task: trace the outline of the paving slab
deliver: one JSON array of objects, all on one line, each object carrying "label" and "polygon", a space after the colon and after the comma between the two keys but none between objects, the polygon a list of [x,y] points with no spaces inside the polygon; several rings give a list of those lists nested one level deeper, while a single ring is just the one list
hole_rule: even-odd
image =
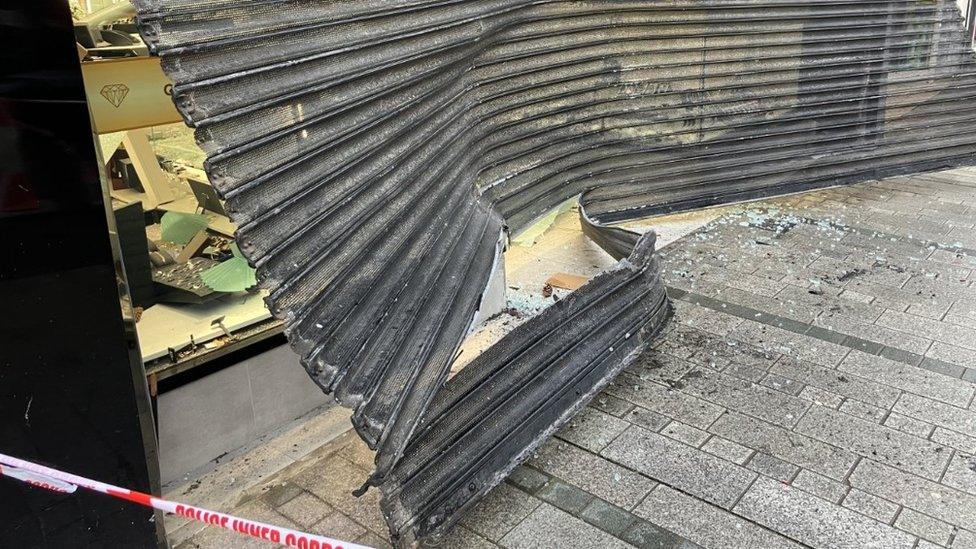
[{"label": "paving slab", "polygon": [[935,429],[933,425],[917,419],[896,412],[892,412],[883,420],[883,425],[896,429],[923,439],[927,439]]},{"label": "paving slab", "polygon": [[807,470],[801,470],[796,477],[791,483],[791,486],[802,490],[832,503],[839,504],[847,494],[848,488],[845,484],[827,478]]},{"label": "paving slab", "polygon": [[626,401],[613,396],[605,392],[598,395],[589,405],[594,408],[609,414],[615,417],[622,417],[634,407],[634,405]]},{"label": "paving slab", "polygon": [[[561,441],[555,440],[544,445],[537,454],[528,463],[543,471],[584,490],[589,493],[622,507],[629,509],[636,505],[655,486],[656,482],[640,474],[639,469],[622,467],[598,455],[581,449]],[[622,437],[632,429],[644,430],[637,427],[629,427]]]},{"label": "paving slab", "polygon": [[893,468],[874,461],[865,459],[860,462],[850,477],[850,483],[854,487],[930,516],[958,526],[970,525],[976,523],[976,496],[958,490]]},{"label": "paving slab", "polygon": [[741,465],[748,461],[755,451],[747,447],[718,436],[713,436],[702,446],[702,450],[731,462]]},{"label": "paving slab", "polygon": [[976,436],[976,412],[946,404],[935,400],[912,394],[903,394],[893,409],[894,411],[919,420],[971,436]]},{"label": "paving slab", "polygon": [[741,338],[760,347],[802,360],[813,362],[826,366],[834,366],[841,362],[851,350],[846,347],[772,326],[760,324],[753,322],[748,322],[737,326],[733,333],[735,337]]},{"label": "paving slab", "polygon": [[738,414],[729,413],[721,417],[710,427],[709,431],[734,441],[746,447],[761,451],[795,465],[815,471],[835,479],[843,479],[853,467],[857,458],[852,452],[756,419]]},{"label": "paving slab", "polygon": [[740,548],[799,549],[802,545],[718,507],[664,485],[656,488],[635,510],[635,514],[652,522],[666,527],[678,534],[704,547],[727,548],[735,547]]},{"label": "paving slab", "polygon": [[653,431],[658,432],[666,425],[672,421],[669,417],[643,408],[639,406],[633,406],[631,410],[622,417],[625,421],[631,424],[640,426]]},{"label": "paving slab", "polygon": [[544,548],[561,549],[567,547],[602,547],[610,549],[628,549],[632,546],[593,526],[578,518],[547,504],[542,504],[500,541],[503,546],[513,549],[540,549]]},{"label": "paving slab", "polygon": [[675,487],[722,507],[730,508],[755,478],[757,474],[740,466],[640,427],[632,426],[601,453],[605,457],[659,481]]},{"label": "paving slab", "polygon": [[966,407],[972,400],[974,392],[974,384],[965,381],[954,379],[910,365],[856,351],[852,351],[837,368],[842,371],[851,373],[899,389],[960,407]]},{"label": "paving slab", "polygon": [[901,393],[899,389],[889,386],[855,375],[839,371],[835,368],[828,368],[815,364],[784,357],[775,363],[770,371],[778,374],[841,396],[873,405],[889,408],[895,403]]},{"label": "paving slab", "polygon": [[697,369],[681,378],[684,383],[681,391],[714,403],[727,409],[746,414],[771,423],[787,427],[793,427],[810,405],[807,401],[757,384],[705,369]]},{"label": "paving slab", "polygon": [[622,539],[639,549],[698,549],[699,546],[681,538],[676,535],[653,524],[645,521],[637,521],[622,534]]},{"label": "paving slab", "polygon": [[941,478],[951,452],[944,446],[883,426],[849,416],[841,412],[814,405],[803,418],[797,428],[797,432],[836,446],[848,449],[859,455],[888,464],[903,470],[934,480]]},{"label": "paving slab", "polygon": [[770,479],[760,478],[746,493],[734,509],[736,513],[803,543],[817,547],[893,549],[912,549],[916,542],[916,537],[832,503]]},{"label": "paving slab", "polygon": [[855,488],[850,490],[842,502],[843,506],[879,521],[883,523],[890,524],[894,521],[900,510],[900,506],[896,504],[873,495],[861,490]]},{"label": "paving slab", "polygon": [[844,402],[844,397],[834,393],[808,385],[800,392],[799,397],[810,402],[834,409],[838,409]]},{"label": "paving slab", "polygon": [[276,509],[280,514],[290,519],[303,528],[307,528],[318,522],[326,516],[334,512],[334,508],[320,499],[307,492],[303,491],[301,494],[285,503],[279,505]]},{"label": "paving slab", "polygon": [[627,428],[628,422],[596,409],[588,407],[578,415],[558,433],[558,437],[594,452],[598,452],[605,447],[615,438]]},{"label": "paving slab", "polygon": [[[976,352],[970,349],[937,341],[933,343],[929,349],[925,352],[925,356],[971,369],[976,368]],[[976,321],[969,325],[969,320],[949,319],[948,323],[956,323],[965,322],[967,327],[976,329]]]},{"label": "paving slab", "polygon": [[694,447],[700,447],[710,436],[707,432],[676,421],[672,421],[659,432],[663,435]]},{"label": "paving slab", "polygon": [[955,449],[964,453],[972,454],[976,454],[976,438],[967,436],[952,430],[946,429],[940,426],[936,426],[930,437],[932,441]]},{"label": "paving slab", "polygon": [[858,418],[876,423],[883,423],[885,419],[889,414],[890,410],[881,407],[868,404],[856,400],[850,399],[843,402],[838,408],[842,412]]},{"label": "paving slab", "polygon": [[748,468],[763,475],[780,481],[784,483],[790,483],[797,476],[800,471],[799,467],[765,453],[757,452],[747,464]]},{"label": "paving slab", "polygon": [[591,524],[613,535],[619,537],[636,522],[635,516],[623,509],[608,503],[602,500],[594,498],[591,502],[586,505],[579,513],[579,517]]},{"label": "paving slab", "polygon": [[462,518],[461,524],[476,533],[491,541],[497,542],[523,520],[543,502],[507,484],[503,483],[492,490],[484,500],[469,513]]},{"label": "paving slab", "polygon": [[952,547],[954,549],[976,549],[976,532],[965,530],[957,530],[956,534],[953,540]]},{"label": "paving slab", "polygon": [[918,334],[929,339],[945,343],[958,345],[972,350],[976,349],[976,330],[964,327],[941,322],[937,320],[910,314],[887,310],[883,313],[876,324],[911,334]]},{"label": "paving slab", "polygon": [[953,528],[951,525],[909,509],[904,509],[896,521],[894,525],[899,529],[941,546],[946,546],[949,542],[953,534]]},{"label": "paving slab", "polygon": [[358,524],[379,535],[387,535],[388,529],[379,507],[379,491],[371,490],[361,497],[355,497],[352,492],[360,487],[369,470],[361,468],[338,455],[322,463],[320,468],[309,468],[295,476],[291,481],[321,499]]},{"label": "paving slab", "polygon": [[641,379],[625,371],[606,390],[609,394],[670,418],[681,418],[684,423],[700,428],[706,428],[725,411],[722,407],[685,393],[657,383]]},{"label": "paving slab", "polygon": [[942,480],[942,484],[953,487],[976,496],[976,457],[972,454],[960,452],[955,452]]}]

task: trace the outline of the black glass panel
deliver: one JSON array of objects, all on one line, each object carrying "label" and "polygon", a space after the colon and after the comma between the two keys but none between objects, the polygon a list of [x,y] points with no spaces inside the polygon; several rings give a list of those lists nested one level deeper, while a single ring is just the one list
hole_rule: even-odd
[{"label": "black glass panel", "polygon": [[[35,0],[6,6],[0,19],[0,218],[0,451],[106,482],[145,491],[151,490],[145,438],[139,412],[146,413],[145,390],[135,391],[130,351],[133,339],[126,336],[119,301],[117,280],[71,19],[64,0]],[[60,495],[27,486],[8,478],[0,478],[0,547],[156,547],[156,528],[151,510],[82,490],[72,495]]]}]

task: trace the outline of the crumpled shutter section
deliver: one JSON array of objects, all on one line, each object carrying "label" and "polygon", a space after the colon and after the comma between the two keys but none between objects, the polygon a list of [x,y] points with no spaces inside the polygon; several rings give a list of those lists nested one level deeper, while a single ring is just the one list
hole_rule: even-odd
[{"label": "crumpled shutter section", "polygon": [[489,491],[560,427],[567,423],[578,411],[648,347],[673,314],[660,279],[652,233],[640,238],[627,260],[621,261],[616,269],[604,273],[516,329],[469,364],[438,392],[420,429],[412,439],[405,454],[381,486],[383,508],[394,537],[404,545],[441,533],[456,521],[461,512]]},{"label": "crumpled shutter section", "polygon": [[[668,320],[666,301],[646,237],[618,268],[507,337],[445,387],[450,366],[480,304],[480,298],[508,231],[518,231],[569,197],[580,195],[585,231],[619,258],[631,252],[637,237],[602,224],[640,216],[974,162],[976,130],[968,116],[976,94],[976,64],[953,0],[135,0],[143,33],[174,83],[173,98],[208,156],[205,168],[239,228],[237,242],[269,292],[268,307],[286,322],[289,340],[317,385],[354,410],[353,423],[378,456],[372,483],[381,485],[394,536],[409,542],[438,532],[568,417]],[[516,372],[540,382],[519,387]]]}]

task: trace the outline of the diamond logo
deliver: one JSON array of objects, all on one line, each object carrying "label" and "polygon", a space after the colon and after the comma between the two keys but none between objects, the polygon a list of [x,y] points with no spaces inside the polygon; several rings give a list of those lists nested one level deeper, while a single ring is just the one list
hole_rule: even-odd
[{"label": "diamond logo", "polygon": [[99,93],[115,107],[118,108],[130,91],[126,85],[122,84],[110,84],[104,86]]}]

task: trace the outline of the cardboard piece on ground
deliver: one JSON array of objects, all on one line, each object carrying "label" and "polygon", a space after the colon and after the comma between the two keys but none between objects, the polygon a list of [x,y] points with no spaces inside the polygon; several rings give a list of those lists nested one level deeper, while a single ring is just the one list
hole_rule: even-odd
[{"label": "cardboard piece on ground", "polygon": [[204,249],[208,242],[209,238],[206,230],[201,230],[196,233],[181,251],[176,259],[176,263],[185,263],[191,258],[199,254]]},{"label": "cardboard piece on ground", "polygon": [[567,273],[556,273],[545,282],[550,285],[550,286],[574,291],[581,287],[589,281],[589,278],[585,276]]}]

